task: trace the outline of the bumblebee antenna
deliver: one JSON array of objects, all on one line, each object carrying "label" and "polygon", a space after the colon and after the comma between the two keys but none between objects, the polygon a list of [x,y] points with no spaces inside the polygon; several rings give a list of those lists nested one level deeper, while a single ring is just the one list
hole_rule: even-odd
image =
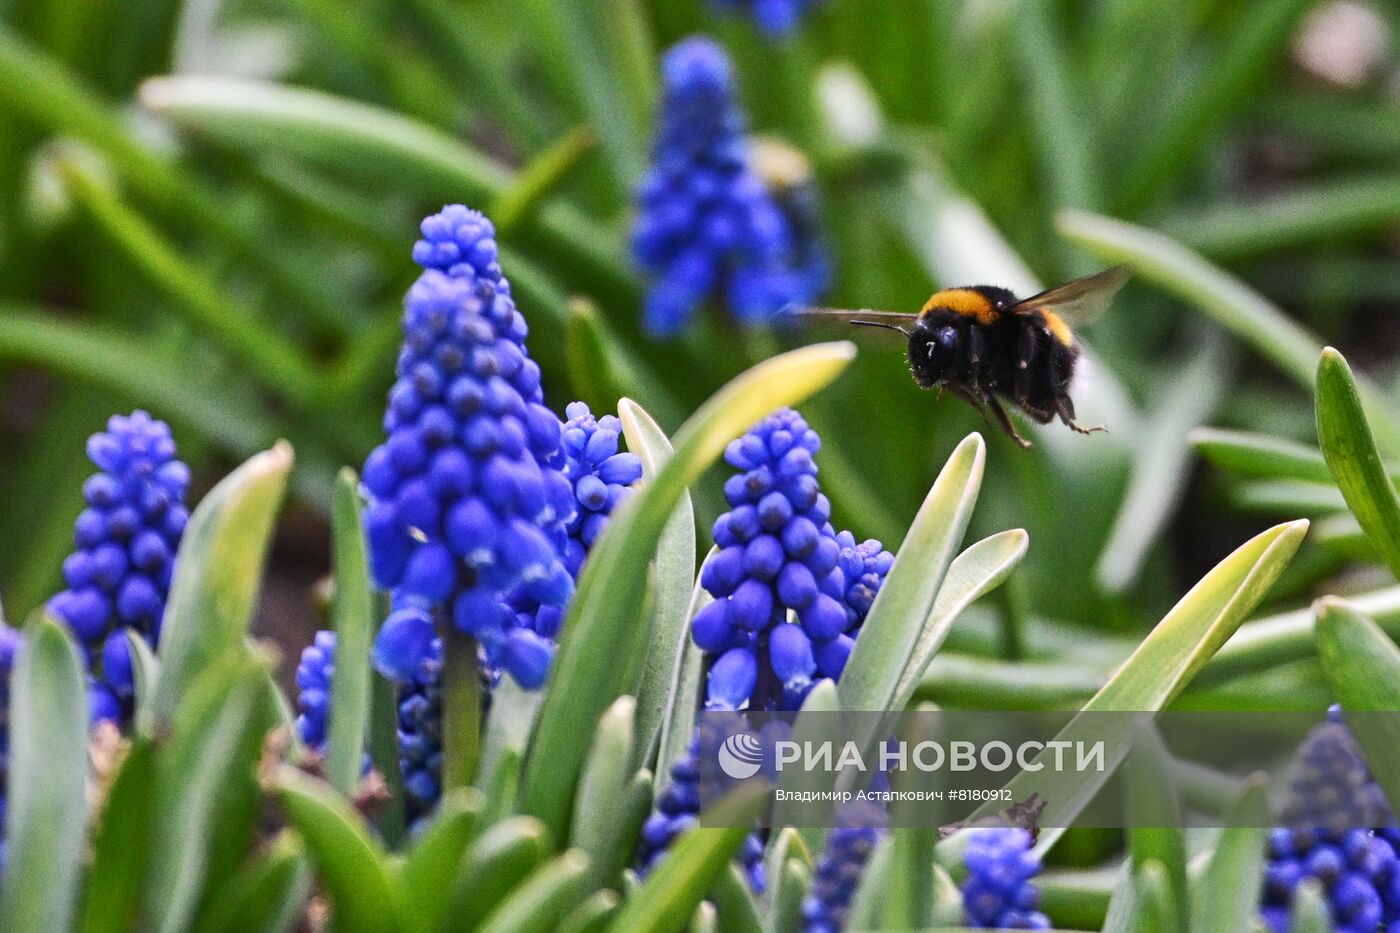
[{"label": "bumblebee antenna", "polygon": [[910,331],[898,326],[880,322],[857,320],[849,320],[850,324],[858,326],[865,326],[886,329],[898,332],[907,337],[911,336]]}]

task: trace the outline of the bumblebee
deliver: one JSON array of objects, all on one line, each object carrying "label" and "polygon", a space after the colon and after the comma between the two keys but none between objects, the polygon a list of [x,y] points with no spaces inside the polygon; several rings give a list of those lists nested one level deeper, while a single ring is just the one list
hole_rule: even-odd
[{"label": "bumblebee", "polygon": [[808,309],[798,314],[897,331],[907,337],[909,365],[915,382],[922,388],[949,389],[986,417],[990,414],[1006,434],[1024,448],[1032,446],[1016,430],[1002,402],[1008,401],[1037,423],[1048,424],[1057,416],[1069,428],[1084,435],[1104,430],[1103,426],[1087,428],[1077,423],[1069,389],[1080,353],[1071,328],[1089,323],[1103,312],[1131,274],[1127,267],[1117,266],[1021,300],[1004,287],[976,286],[945,289],[932,295],[918,314],[891,312]]}]

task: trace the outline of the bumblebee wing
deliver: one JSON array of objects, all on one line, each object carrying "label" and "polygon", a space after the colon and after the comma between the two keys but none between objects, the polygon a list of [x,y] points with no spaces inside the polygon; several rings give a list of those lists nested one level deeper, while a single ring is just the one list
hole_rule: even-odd
[{"label": "bumblebee wing", "polygon": [[785,312],[786,317],[796,319],[854,324],[869,324],[886,327],[903,328],[914,325],[918,318],[917,314],[885,311],[820,308],[795,308]]},{"label": "bumblebee wing", "polygon": [[1119,265],[1089,276],[1074,280],[1021,301],[1011,307],[1007,313],[1022,315],[1038,312],[1052,312],[1072,326],[1083,326],[1097,319],[1109,306],[1112,300],[1131,275],[1132,270],[1128,266]]}]

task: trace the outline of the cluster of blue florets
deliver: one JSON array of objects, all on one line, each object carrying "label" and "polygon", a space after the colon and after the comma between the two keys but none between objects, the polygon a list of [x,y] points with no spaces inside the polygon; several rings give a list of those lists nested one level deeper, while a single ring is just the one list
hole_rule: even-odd
[{"label": "cluster of blue florets", "polygon": [[711,0],[712,6],[726,12],[742,12],[752,16],[763,33],[773,38],[786,36],[798,27],[804,15],[817,5],[820,0]]},{"label": "cluster of blue florets", "polygon": [[[563,557],[568,572],[577,580],[585,558],[604,529],[612,513],[642,477],[642,463],[637,455],[619,450],[622,431],[620,420],[611,414],[596,419],[585,402],[574,402],[566,407],[567,420],[561,427],[560,466],[573,491],[575,505],[573,517],[566,523],[567,535]],[[515,610],[526,615],[522,622],[544,638],[556,639],[563,618],[564,606],[541,606],[528,599],[516,601]]]},{"label": "cluster of blue florets", "polygon": [[1261,908],[1262,917],[1272,933],[1289,933],[1292,928],[1292,908],[1299,884],[1310,878],[1321,884],[1335,929],[1341,933],[1400,933],[1400,832],[1394,829],[1392,814],[1381,790],[1374,781],[1358,744],[1334,707],[1327,721],[1314,728],[1303,742],[1294,770],[1284,820],[1289,825],[1270,832]]},{"label": "cluster of blue florets", "polygon": [[638,214],[632,237],[632,251],[638,263],[654,279],[646,300],[644,322],[653,335],[673,335],[702,303],[718,296],[742,322],[766,321],[791,304],[808,305],[825,286],[824,275],[814,276],[807,232],[795,228],[751,163],[744,116],[735,100],[730,64],[723,50],[711,40],[695,36],[668,50],[663,63],[663,96],[652,164],[638,189]]},{"label": "cluster of blue florets", "polygon": [[542,403],[539,368],[525,350],[527,327],[500,275],[492,225],[481,215],[455,205],[426,220],[414,255],[426,268],[405,299],[404,342],[384,422],[389,438],[368,457],[362,481],[372,500],[365,519],[375,582],[393,593],[396,608],[376,641],[375,661],[386,674],[410,682],[431,649],[437,618],[478,639],[488,669],[507,672],[526,689],[542,685],[553,653],[553,642],[522,622],[511,602],[527,599],[541,606],[563,607],[572,593],[573,579],[564,562],[568,523],[574,518],[574,488],[557,465],[561,423]]},{"label": "cluster of blue florets", "polygon": [[415,820],[430,812],[439,799],[441,790],[442,728],[441,690],[441,643],[436,640],[423,660],[415,677],[398,685],[398,724],[399,758],[409,820]]},{"label": "cluster of blue florets", "polygon": [[[679,835],[696,825],[702,804],[701,769],[701,754],[714,755],[726,732],[711,720],[701,720],[686,756],[672,764],[669,782],[656,800],[653,812],[644,823],[638,848],[637,863],[641,874],[645,875],[659,863]],[[764,892],[763,840],[755,833],[749,833],[735,859],[742,868],[751,889],[756,893]]]},{"label": "cluster of blue florets", "polygon": [[819,488],[815,458],[821,440],[796,411],[781,408],[728,446],[725,460],[738,471],[723,487],[730,509],[716,520],[713,531],[719,551],[702,568],[701,584],[715,599],[692,620],[693,641],[713,660],[707,686],[707,706],[713,709],[797,709],[817,679],[839,677],[854,645],[854,637],[894,559],[875,540],[856,545],[852,535],[837,536],[829,521],[830,504]]},{"label": "cluster of blue florets", "polygon": [[298,736],[305,745],[318,751],[323,751],[328,737],[329,711],[336,650],[336,635],[333,631],[321,630],[316,633],[311,644],[303,650],[295,673],[297,716],[295,724]]},{"label": "cluster of blue florets", "polygon": [[964,856],[968,874],[962,886],[964,921],[968,927],[990,929],[1050,929],[1049,919],[1038,910],[1039,893],[1031,880],[1040,872],[1040,861],[1033,852],[1031,834],[1024,829],[1007,827],[971,830]]},{"label": "cluster of blue florets", "polygon": [[135,686],[126,632],[135,631],[153,645],[157,642],[180,540],[189,516],[184,502],[191,473],[176,457],[176,447],[168,426],[141,410],[126,416],[112,416],[105,431],[90,437],[87,454],[100,471],[87,479],[82,490],[86,506],[75,522],[75,551],[63,563],[66,589],[49,600],[48,610],[70,628],[82,646],[90,672],[90,702],[93,719],[123,721],[131,706]]},{"label": "cluster of blue florets", "polygon": [[6,819],[8,789],[7,785],[9,741],[10,679],[18,653],[22,644],[22,637],[18,631],[0,623],[0,873],[3,873],[5,862],[5,845],[3,835]]},{"label": "cluster of blue florets", "polygon": [[871,855],[885,832],[887,817],[882,807],[872,801],[856,800],[839,807],[835,812],[836,824],[827,837],[823,852],[816,868],[808,895],[803,904],[804,933],[840,933],[845,929],[854,894],[858,887]]}]

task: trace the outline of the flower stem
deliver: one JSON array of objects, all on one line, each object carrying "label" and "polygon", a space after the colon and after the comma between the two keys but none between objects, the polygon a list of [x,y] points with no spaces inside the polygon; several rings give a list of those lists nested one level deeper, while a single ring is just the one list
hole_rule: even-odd
[{"label": "flower stem", "polygon": [[470,786],[474,779],[480,754],[481,695],[477,642],[472,636],[460,632],[449,625],[444,635],[443,690],[443,750],[442,785],[444,792],[452,788]]}]

